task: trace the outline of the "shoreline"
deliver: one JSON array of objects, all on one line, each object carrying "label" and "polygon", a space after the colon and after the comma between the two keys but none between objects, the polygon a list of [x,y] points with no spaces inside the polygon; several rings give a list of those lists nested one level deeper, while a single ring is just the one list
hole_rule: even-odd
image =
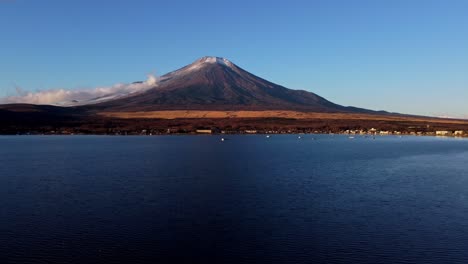
[{"label": "shoreline", "polygon": [[458,136],[445,136],[426,134],[413,134],[407,133],[403,134],[387,134],[383,135],[379,134],[358,134],[336,133],[302,133],[298,132],[296,133],[292,132],[290,133],[213,133],[209,134],[205,133],[183,133],[139,134],[95,134],[91,133],[83,134],[62,134],[42,133],[8,134],[0,134],[0,137],[9,137],[20,136],[24,137],[33,136],[66,137],[81,136],[92,136],[115,137],[144,137],[181,136],[206,136],[204,137],[211,136],[275,136],[300,135],[310,135],[333,136],[333,135],[340,136],[346,136],[352,138],[363,138],[406,137],[426,137],[462,139],[468,139],[468,135]]}]

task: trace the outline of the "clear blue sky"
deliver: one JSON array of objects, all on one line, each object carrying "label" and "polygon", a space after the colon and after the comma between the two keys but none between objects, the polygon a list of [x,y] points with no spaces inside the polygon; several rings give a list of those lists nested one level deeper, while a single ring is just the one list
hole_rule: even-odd
[{"label": "clear blue sky", "polygon": [[190,63],[199,57],[209,55],[225,57],[254,74],[290,88],[309,90],[340,104],[408,113],[437,115],[468,116],[468,1],[462,0],[433,1],[429,0],[358,0],[258,1],[254,0],[244,1],[201,0],[195,1],[152,1],[146,0],[118,1],[0,0],[0,96],[13,94],[15,84],[27,90],[62,88],[77,89],[145,79],[146,74],[152,71],[163,74]]}]

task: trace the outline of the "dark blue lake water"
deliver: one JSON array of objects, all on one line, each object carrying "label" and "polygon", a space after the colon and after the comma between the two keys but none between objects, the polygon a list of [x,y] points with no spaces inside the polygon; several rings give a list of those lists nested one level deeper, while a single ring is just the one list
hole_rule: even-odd
[{"label": "dark blue lake water", "polygon": [[229,136],[227,141],[221,143],[220,136],[159,136],[155,137],[55,136],[22,136],[0,137],[0,263],[408,263],[468,263],[468,140],[427,137],[377,137],[374,141],[370,138],[321,135],[282,135],[269,138],[262,136]]}]

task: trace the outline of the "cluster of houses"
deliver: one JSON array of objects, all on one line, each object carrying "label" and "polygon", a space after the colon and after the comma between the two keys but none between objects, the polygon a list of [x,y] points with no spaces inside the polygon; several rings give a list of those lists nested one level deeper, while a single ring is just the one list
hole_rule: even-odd
[{"label": "cluster of houses", "polygon": [[[340,134],[365,135],[417,135],[424,136],[422,135],[431,136],[450,136],[459,137],[468,136],[468,132],[460,130],[454,131],[448,131],[422,132],[408,132],[396,131],[380,130],[373,128],[366,130],[345,130],[340,132]],[[262,131],[252,130],[252,129],[237,131],[230,131],[206,129],[197,129],[194,133],[201,134],[216,134],[214,133],[228,134],[232,133],[239,134],[272,134],[293,133],[305,133],[303,131]],[[306,133],[331,133],[328,131],[307,131]]]},{"label": "cluster of houses", "polygon": [[352,134],[369,135],[378,135],[376,134],[383,135],[400,135],[403,133],[399,131],[398,131],[376,130],[378,129],[372,128],[368,130],[362,130],[364,129],[358,130],[346,130],[341,132],[344,134]]},{"label": "cluster of houses", "polygon": [[[251,129],[243,130],[221,130],[203,129],[199,129],[195,130],[195,133],[200,134],[218,134],[216,133],[225,134],[278,134],[283,132],[281,131],[272,130],[260,131]],[[293,131],[286,131],[283,133],[293,133]]]},{"label": "cluster of houses", "polygon": [[468,133],[464,133],[466,132],[461,130],[453,131],[449,131],[443,130],[445,131],[436,131],[436,136],[453,136],[458,137],[467,136],[468,134]]},{"label": "cluster of houses", "polygon": [[375,135],[400,135],[404,134],[409,135],[414,135],[439,136],[443,136],[450,137],[448,136],[459,137],[464,137],[468,136],[468,132],[462,131],[464,130],[449,131],[447,130],[431,132],[424,132],[420,131],[416,132],[415,131],[407,132],[396,131],[378,130],[374,128],[372,128],[368,130],[347,130],[342,132],[345,134],[359,134],[364,135],[368,134]]}]

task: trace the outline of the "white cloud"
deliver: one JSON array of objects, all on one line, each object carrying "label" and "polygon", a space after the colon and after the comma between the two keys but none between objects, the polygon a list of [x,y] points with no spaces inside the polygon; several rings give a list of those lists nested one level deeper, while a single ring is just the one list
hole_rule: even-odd
[{"label": "white cloud", "polygon": [[141,92],[157,86],[158,78],[154,74],[149,74],[147,80],[143,82],[139,82],[128,84],[123,84],[121,83],[106,87],[98,87],[94,88],[73,90],[61,89],[53,89],[34,92],[25,91],[18,87],[15,87],[16,91],[16,95],[0,98],[0,104],[20,103],[35,104],[57,105],[68,106],[102,102],[109,99],[114,99],[138,92]]},{"label": "white cloud", "polygon": [[442,118],[459,119],[468,119],[468,115],[460,114],[450,114],[442,113],[444,114],[438,113],[430,115],[435,117]]}]

